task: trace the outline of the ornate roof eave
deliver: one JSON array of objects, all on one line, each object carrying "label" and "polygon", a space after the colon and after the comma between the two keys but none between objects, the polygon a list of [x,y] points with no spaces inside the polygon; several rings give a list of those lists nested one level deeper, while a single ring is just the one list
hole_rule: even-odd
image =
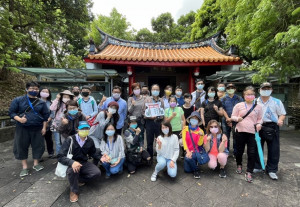
[{"label": "ornate roof eave", "polygon": [[225,51],[221,48],[217,46],[215,41],[219,36],[219,32],[212,36],[203,40],[191,42],[177,43],[167,43],[145,42],[141,42],[125,40],[114,37],[104,32],[100,29],[97,26],[97,29],[99,32],[103,41],[101,45],[99,47],[100,51],[104,49],[107,45],[116,45],[120,46],[137,48],[156,49],[185,49],[201,47],[210,46],[220,53],[224,54]]}]

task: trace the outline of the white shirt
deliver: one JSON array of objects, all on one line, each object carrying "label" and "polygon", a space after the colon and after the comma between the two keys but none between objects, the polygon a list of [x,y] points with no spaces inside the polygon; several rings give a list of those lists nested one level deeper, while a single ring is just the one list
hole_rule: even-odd
[{"label": "white shirt", "polygon": [[[191,93],[192,97],[191,105],[192,107],[195,103],[196,102],[197,90]],[[200,103],[200,107],[202,103],[205,99],[206,93],[204,90],[203,90],[200,94],[201,97],[199,101]]]},{"label": "white shirt", "polygon": [[282,102],[278,99],[271,96],[268,100],[268,101],[264,103],[260,96],[257,100],[257,103],[262,106],[263,112],[263,122],[273,122],[277,123],[278,121],[278,117],[282,115],[286,115],[286,112]]},{"label": "white shirt", "polygon": [[179,155],[179,144],[177,135],[173,134],[169,137],[166,137],[158,136],[158,138],[162,143],[161,149],[160,150],[158,144],[156,144],[156,150],[158,155],[164,157],[164,158],[173,160],[175,163]]}]

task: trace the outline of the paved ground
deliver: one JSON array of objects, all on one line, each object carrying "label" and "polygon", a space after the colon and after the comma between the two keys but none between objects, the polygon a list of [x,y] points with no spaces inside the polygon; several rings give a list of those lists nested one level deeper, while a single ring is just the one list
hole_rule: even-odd
[{"label": "paved ground", "polygon": [[300,206],[300,131],[281,132],[281,155],[279,175],[279,181],[271,181],[268,176],[264,174],[255,175],[253,184],[249,184],[244,181],[244,175],[239,175],[235,174],[235,164],[234,159],[230,156],[227,168],[228,176],[224,179],[219,178],[218,173],[210,170],[206,167],[202,168],[201,180],[197,180],[193,178],[192,174],[187,174],[183,172],[183,160],[178,161],[178,178],[174,181],[170,180],[164,171],[160,173],[157,182],[151,182],[150,178],[153,168],[142,168],[136,174],[129,177],[127,173],[113,177],[109,180],[105,180],[104,174],[98,179],[82,187],[79,202],[72,204],[69,201],[69,190],[67,181],[59,178],[54,175],[54,170],[56,166],[56,160],[46,158],[46,152],[43,164],[46,168],[38,173],[31,170],[31,174],[23,179],[19,178],[20,167],[20,163],[13,158],[12,149],[12,141],[8,141],[0,144],[0,206],[12,207],[25,206],[35,206],[39,207],[56,206],[128,206],[237,206]]}]

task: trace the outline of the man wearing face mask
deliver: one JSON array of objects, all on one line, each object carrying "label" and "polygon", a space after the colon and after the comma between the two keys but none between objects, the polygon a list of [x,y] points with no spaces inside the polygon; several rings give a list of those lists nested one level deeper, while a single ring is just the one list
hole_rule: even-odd
[{"label": "man wearing face mask", "polygon": [[[74,202],[78,201],[79,187],[101,175],[101,172],[97,166],[88,161],[89,156],[93,158],[99,162],[101,157],[101,152],[96,149],[93,140],[88,136],[90,127],[87,121],[80,121],[78,128],[78,133],[72,136],[69,136],[63,144],[61,149],[57,157],[59,162],[64,165],[69,166],[67,170],[68,180],[70,184],[70,201]],[[71,153],[73,156],[70,160],[67,156],[71,143],[72,143],[71,149],[72,149]]]},{"label": "man wearing face mask", "polygon": [[86,116],[86,120],[92,119],[94,117],[98,114],[98,109],[97,104],[95,100],[91,95],[90,97],[91,91],[90,87],[86,86],[83,86],[82,89],[82,98],[78,100],[78,104],[80,109],[81,109],[83,114]]},{"label": "man wearing face mask", "polygon": [[103,98],[100,103],[99,106],[101,110],[104,110],[108,108],[108,104],[113,101],[117,102],[119,106],[118,112],[119,116],[119,119],[116,126],[116,133],[120,135],[122,134],[122,129],[124,126],[124,122],[127,116],[127,104],[125,100],[121,98],[121,92],[122,90],[120,86],[114,86],[112,92],[112,96],[108,98]]},{"label": "man wearing face mask", "polygon": [[22,170],[20,174],[21,177],[29,175],[29,169],[27,165],[28,151],[30,144],[32,149],[32,155],[34,162],[33,170],[39,171],[45,168],[39,164],[39,160],[42,156],[44,152],[45,148],[43,135],[45,135],[47,126],[47,122],[50,115],[49,109],[44,101],[37,98],[39,91],[39,84],[33,81],[26,84],[26,89],[27,95],[18,97],[13,100],[10,106],[9,113],[10,117],[16,121],[16,125],[14,143],[14,154],[16,159],[21,160],[22,164]]},{"label": "man wearing face mask", "polygon": [[191,105],[193,106],[195,103],[195,109],[199,112],[202,102],[205,100],[206,92],[203,90],[205,85],[203,80],[202,79],[198,79],[200,80],[197,80],[196,85],[196,89],[197,87],[196,91],[192,92],[192,98]]},{"label": "man wearing face mask", "polygon": [[[273,90],[272,87],[272,83],[266,82],[261,84],[259,92],[261,96],[257,99],[257,103],[262,106],[263,112],[263,121],[262,128],[260,132],[262,147],[263,149],[265,141],[267,144],[268,152],[268,156],[266,168],[266,171],[272,180],[277,180],[278,178],[277,174],[280,154],[279,128],[283,125],[283,122],[285,118],[286,113],[285,109],[281,100],[275,98],[271,96]],[[262,172],[258,154],[257,159],[255,166],[254,172]]]},{"label": "man wearing face mask", "polygon": [[185,105],[183,104],[185,103],[184,98],[182,94],[183,94],[182,87],[180,86],[176,86],[175,92],[175,96],[177,100],[177,106],[181,107],[181,106]]},{"label": "man wearing face mask", "polygon": [[72,92],[74,95],[74,96],[73,100],[77,101],[83,97],[80,95],[80,90],[78,86],[74,86],[72,90]]},{"label": "man wearing face mask", "polygon": [[[226,87],[226,91],[227,93],[224,98],[221,99],[222,104],[223,108],[224,116],[222,119],[222,129],[225,134],[226,134],[228,141],[228,143],[227,148],[229,152],[230,146],[230,135],[232,130],[232,126],[236,124],[236,122],[234,122],[230,119],[234,106],[238,103],[243,102],[243,98],[235,94],[236,90],[236,86],[232,83],[228,83]],[[236,152],[236,144],[234,138],[233,140],[233,153],[235,156]]]}]

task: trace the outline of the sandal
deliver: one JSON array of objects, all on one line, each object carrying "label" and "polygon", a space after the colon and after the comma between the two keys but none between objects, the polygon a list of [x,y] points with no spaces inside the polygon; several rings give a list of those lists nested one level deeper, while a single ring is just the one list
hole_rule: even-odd
[{"label": "sandal", "polygon": [[243,166],[239,165],[238,164],[236,172],[237,174],[241,174],[242,172],[242,167]]},{"label": "sandal", "polygon": [[245,175],[245,180],[250,183],[254,182],[253,181],[252,178],[252,174],[249,172],[248,171]]}]

